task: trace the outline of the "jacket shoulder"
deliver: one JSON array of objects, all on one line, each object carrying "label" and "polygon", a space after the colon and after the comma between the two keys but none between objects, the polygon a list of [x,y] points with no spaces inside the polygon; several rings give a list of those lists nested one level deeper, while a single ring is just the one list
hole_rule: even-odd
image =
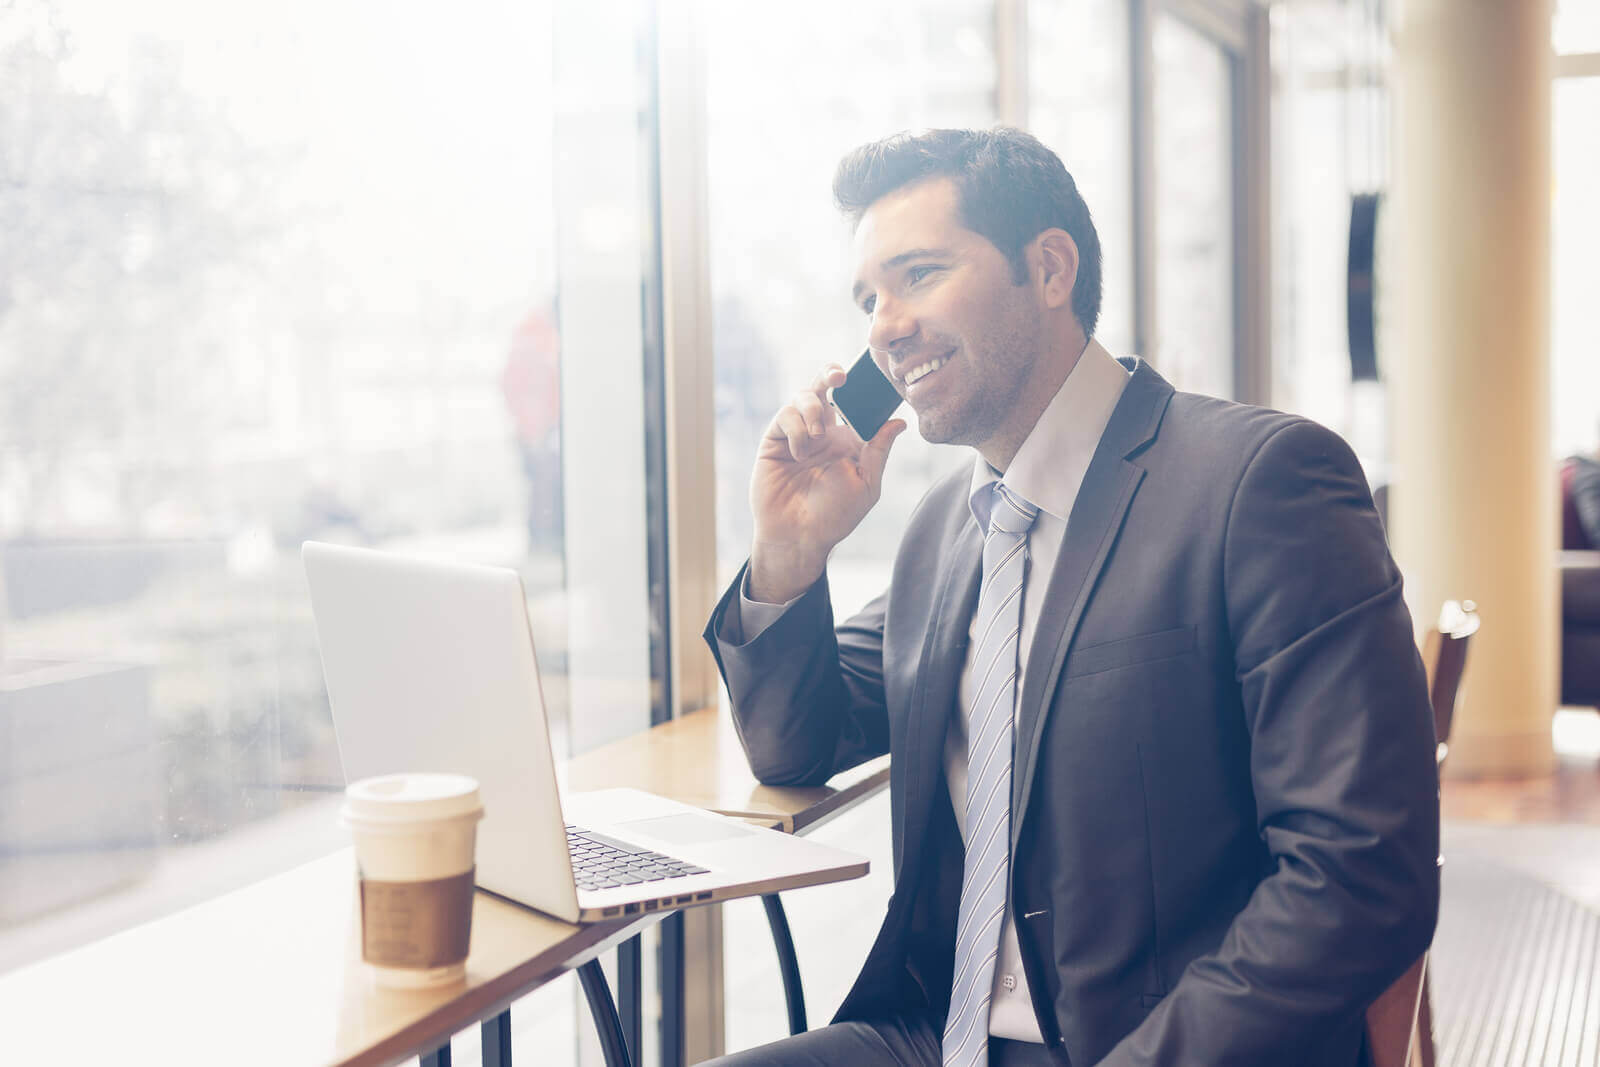
[{"label": "jacket shoulder", "polygon": [[1350,447],[1338,433],[1311,419],[1270,408],[1241,403],[1193,393],[1175,392],[1152,447],[1168,458],[1177,458],[1213,473],[1231,469],[1241,474],[1266,452],[1277,454],[1300,453],[1337,456],[1341,463],[1360,467]]}]

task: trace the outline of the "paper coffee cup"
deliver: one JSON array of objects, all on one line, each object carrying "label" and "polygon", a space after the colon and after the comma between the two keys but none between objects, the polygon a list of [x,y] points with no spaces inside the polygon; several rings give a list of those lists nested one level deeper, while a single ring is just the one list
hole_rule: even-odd
[{"label": "paper coffee cup", "polygon": [[352,830],[360,880],[363,959],[372,966],[377,983],[386,987],[423,988],[463,979],[470,941],[476,826],[484,813],[477,781],[461,774],[389,774],[357,781],[347,788],[340,821]]}]

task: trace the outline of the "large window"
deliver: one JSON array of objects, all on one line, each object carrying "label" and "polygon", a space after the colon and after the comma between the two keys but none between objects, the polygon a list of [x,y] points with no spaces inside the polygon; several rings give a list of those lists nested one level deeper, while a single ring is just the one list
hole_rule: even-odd
[{"label": "large window", "polygon": [[1223,47],[1171,14],[1157,12],[1153,32],[1155,213],[1156,253],[1156,333],[1152,364],[1178,388],[1226,398],[1234,395],[1236,246],[1234,213],[1236,150],[1234,142],[1234,81],[1231,58]]},{"label": "large window", "polygon": [[[1317,420],[1348,439],[1373,482],[1385,482],[1387,462],[1384,387],[1378,380],[1353,382],[1346,312],[1352,196],[1384,192],[1388,181],[1387,29],[1369,7],[1330,0],[1301,0],[1272,9],[1273,249],[1272,312],[1273,344],[1272,405]],[[1378,369],[1381,376],[1395,354],[1384,349],[1379,336]],[[1380,262],[1377,293],[1380,332],[1385,276]],[[1380,201],[1379,221],[1386,218]]]},{"label": "large window", "polygon": [[[1385,389],[1381,382],[1352,382],[1346,311],[1351,195],[1385,190],[1389,161],[1388,29],[1369,7],[1328,0],[1300,0],[1273,8],[1274,261],[1274,405],[1312,417],[1342,433],[1357,450],[1373,482],[1387,480]],[[1600,74],[1556,77],[1552,91],[1551,314],[1552,454],[1558,457],[1600,446],[1600,322],[1589,296],[1597,285],[1590,251],[1600,218],[1589,189],[1600,158],[1595,152],[1594,117],[1600,110]],[[1600,9],[1576,0],[1562,0],[1556,7],[1552,31],[1555,51],[1580,62],[1582,70],[1600,70]],[[1398,355],[1383,348],[1385,280],[1393,259],[1385,250],[1386,208],[1379,207],[1378,257],[1379,372]]]},{"label": "large window", "polygon": [[547,3],[489,3],[462,15],[424,4],[373,6],[336,0],[260,6],[19,0],[0,11],[0,666],[0,971],[344,845],[331,808],[343,783],[298,550],[304,539],[329,540],[511,566],[522,572],[559,750],[578,751],[649,724],[659,681],[659,605],[651,600],[649,541],[660,515],[645,500],[645,310],[648,217],[638,30],[632,22]]},{"label": "large window", "polygon": [[1028,5],[1029,129],[1060,155],[1088,205],[1102,244],[1103,302],[1095,336],[1116,356],[1134,354],[1135,243],[1133,233],[1133,195],[1129,18],[1125,0],[1089,0],[1066,4],[1036,0]]},{"label": "large window", "polygon": [[1590,0],[1555,0],[1552,27],[1553,46],[1557,54],[1600,54],[1600,8]]},{"label": "large window", "polygon": [[1552,302],[1551,373],[1553,391],[1552,430],[1554,455],[1561,456],[1600,449],[1600,312],[1595,308],[1594,293],[1600,289],[1600,270],[1594,262],[1594,240],[1600,236],[1600,207],[1593,194],[1594,175],[1600,172],[1600,143],[1594,134],[1600,110],[1600,76],[1557,78],[1553,87],[1553,126],[1552,149],[1553,189],[1551,225],[1552,261]]},{"label": "large window", "polygon": [[[850,302],[849,231],[830,201],[833,170],[843,153],[859,144],[904,129],[935,126],[987,126],[994,122],[993,8],[983,0],[948,0],[925,7],[866,6],[834,2],[778,9],[757,5],[722,5],[708,24],[708,160],[717,420],[718,564],[728,580],[748,553],[752,530],[746,489],[757,442],[773,414],[829,360],[846,365],[864,348],[868,322]],[[963,461],[965,451],[928,445],[915,434],[914,415],[903,409],[914,428],[895,443],[879,504],[833,558],[830,570],[836,611],[842,616],[882,591],[905,518],[936,475]]]}]

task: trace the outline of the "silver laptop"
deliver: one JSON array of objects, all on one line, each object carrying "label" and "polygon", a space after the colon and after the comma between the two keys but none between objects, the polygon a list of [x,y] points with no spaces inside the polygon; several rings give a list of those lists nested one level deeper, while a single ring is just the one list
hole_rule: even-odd
[{"label": "silver laptop", "polygon": [[479,781],[486,814],[479,826],[476,879],[479,886],[568,921],[593,921],[857,877],[869,870],[863,857],[627,788],[560,795],[521,578],[513,570],[409,558],[389,553],[307,542],[303,552],[343,770],[347,781],[393,772],[436,771],[469,774]]}]

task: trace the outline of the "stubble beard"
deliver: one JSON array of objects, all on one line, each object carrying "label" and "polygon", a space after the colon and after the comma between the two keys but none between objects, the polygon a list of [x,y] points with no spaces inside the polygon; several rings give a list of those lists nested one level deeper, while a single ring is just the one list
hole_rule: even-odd
[{"label": "stubble beard", "polygon": [[1010,319],[1006,330],[984,345],[977,359],[970,345],[961,346],[951,368],[964,376],[963,388],[947,411],[917,412],[919,433],[929,443],[978,447],[991,440],[1001,429],[1017,407],[1039,355],[1039,331],[1024,328],[1018,319]]}]

